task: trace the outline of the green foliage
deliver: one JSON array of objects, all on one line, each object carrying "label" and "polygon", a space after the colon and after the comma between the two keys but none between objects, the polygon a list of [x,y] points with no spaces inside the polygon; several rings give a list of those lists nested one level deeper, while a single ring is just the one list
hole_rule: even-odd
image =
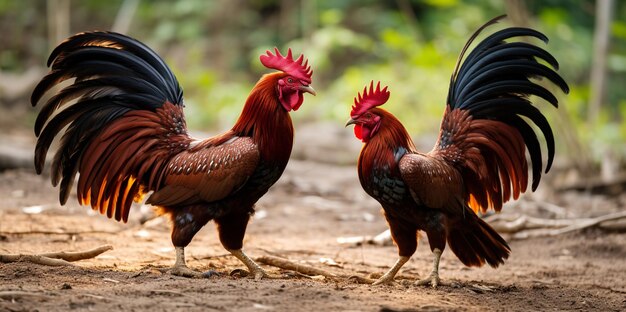
[{"label": "green foliage", "polygon": [[[459,52],[473,31],[489,19],[506,12],[505,1],[488,0],[414,0],[380,1],[373,0],[301,1],[257,0],[250,1],[156,0],[141,1],[132,21],[129,33],[154,48],[172,67],[185,91],[186,111],[189,125],[194,128],[217,130],[230,127],[237,117],[248,94],[257,79],[268,70],[261,65],[257,57],[267,49],[278,47],[284,52],[290,46],[296,54],[304,53],[314,68],[313,85],[319,93],[317,97],[308,96],[300,111],[292,115],[298,122],[328,118],[342,124],[347,119],[353,96],[372,80],[388,85],[392,93],[389,103],[385,107],[399,117],[415,136],[436,134],[444,107],[449,80]],[[591,126],[586,120],[589,98],[589,77],[592,55],[595,0],[526,0],[525,4],[529,18],[526,23],[549,36],[550,42],[545,48],[556,56],[561,65],[559,71],[570,84],[571,94],[566,96],[559,93],[561,109],[584,144],[592,150],[596,141],[608,145],[626,141],[626,87],[626,5],[625,1],[615,1],[614,20],[611,26],[611,48],[608,60],[607,98],[599,122]],[[5,35],[0,40],[0,70],[20,71],[34,64],[43,65],[51,44],[47,42],[46,1],[20,1],[0,0],[0,28]],[[108,1],[71,1],[71,32],[110,28],[124,0]],[[544,105],[543,109],[551,120],[558,120],[556,110]]]}]

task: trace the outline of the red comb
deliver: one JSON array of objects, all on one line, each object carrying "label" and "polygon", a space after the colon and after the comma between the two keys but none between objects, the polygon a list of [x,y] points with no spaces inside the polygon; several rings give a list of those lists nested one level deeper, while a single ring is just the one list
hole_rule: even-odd
[{"label": "red comb", "polygon": [[352,106],[351,117],[356,118],[365,112],[369,109],[386,103],[389,98],[390,94],[386,85],[381,91],[380,86],[380,82],[378,82],[375,89],[374,88],[373,81],[371,81],[369,88],[369,93],[366,85],[363,91],[363,94],[359,93],[357,97],[354,98],[354,105]]},{"label": "red comb", "polygon": [[280,70],[290,75],[307,83],[311,83],[312,70],[308,64],[308,60],[304,60],[304,56],[300,55],[295,61],[293,58],[291,49],[288,49],[287,56],[280,55],[279,49],[275,48],[275,55],[268,50],[265,55],[260,55],[260,60],[263,65],[269,68]]}]

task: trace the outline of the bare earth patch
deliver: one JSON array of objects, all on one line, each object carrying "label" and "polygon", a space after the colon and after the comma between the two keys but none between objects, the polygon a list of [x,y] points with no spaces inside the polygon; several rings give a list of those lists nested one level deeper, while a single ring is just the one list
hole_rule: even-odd
[{"label": "bare earth patch", "polygon": [[[203,271],[214,270],[222,274],[206,279],[189,279],[164,274],[159,270],[173,265],[174,254],[167,220],[160,218],[141,223],[151,216],[151,208],[134,207],[128,224],[117,223],[72,202],[63,207],[58,205],[57,190],[51,187],[47,178],[36,176],[28,170],[3,172],[0,177],[0,253],[34,253],[85,250],[108,244],[115,248],[93,259],[75,262],[75,266],[54,267],[22,262],[0,264],[0,311],[109,311],[113,310],[138,311],[552,311],[560,310],[626,311],[626,233],[595,228],[552,237],[509,240],[513,252],[506,264],[498,269],[464,267],[448,249],[444,252],[441,263],[440,278],[452,284],[435,289],[413,286],[412,281],[429,273],[432,261],[426,238],[422,237],[418,251],[400,272],[395,285],[374,287],[357,283],[345,277],[336,278],[310,277],[264,265],[267,270],[284,278],[257,281],[229,273],[245,267],[221,248],[214,227],[208,224],[195,238],[186,250],[190,267]],[[252,258],[266,255],[277,256],[346,276],[375,277],[385,272],[397,259],[396,246],[350,246],[338,244],[337,237],[375,235],[387,229],[377,204],[366,196],[360,188],[354,167],[324,164],[312,161],[292,160],[283,178],[257,206],[257,213],[248,228],[244,247]],[[623,211],[623,199],[599,198],[593,202],[610,211]],[[562,203],[571,203],[573,211],[586,211],[587,196],[571,195]],[[522,201],[504,209],[504,213],[518,213],[524,210]]]}]

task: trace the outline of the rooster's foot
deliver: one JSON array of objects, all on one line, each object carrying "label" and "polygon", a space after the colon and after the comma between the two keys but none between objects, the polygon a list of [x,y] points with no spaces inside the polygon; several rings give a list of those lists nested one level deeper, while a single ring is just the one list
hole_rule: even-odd
[{"label": "rooster's foot", "polygon": [[254,277],[255,280],[260,280],[263,278],[276,278],[278,277],[273,277],[268,274],[255,262],[250,258],[240,249],[236,250],[228,250],[231,254],[237,258],[244,264],[245,264],[248,269],[250,275]]},{"label": "rooster's foot", "polygon": [[192,278],[199,278],[204,277],[203,273],[189,269],[187,266],[176,265],[168,270],[167,273],[177,276]]},{"label": "rooster's foot", "polygon": [[437,272],[432,272],[429,277],[416,281],[415,284],[417,286],[424,286],[431,285],[435,289],[438,285],[442,285],[441,281]]},{"label": "rooster's foot", "polygon": [[392,268],[372,284],[373,286],[378,285],[385,284],[389,285],[392,284],[395,276],[400,269],[409,259],[409,257],[405,256],[400,256]]},{"label": "rooster's foot", "polygon": [[236,269],[232,271],[231,270],[230,276],[241,277],[249,277],[253,278],[258,281],[258,280],[265,279],[279,279],[283,278],[282,276],[274,275],[268,273],[261,269],[258,271],[252,273],[246,270],[242,269]]},{"label": "rooster's foot", "polygon": [[442,250],[438,248],[434,248],[432,251],[434,256],[433,263],[433,269],[429,277],[415,282],[415,286],[425,286],[430,284],[434,288],[442,284],[440,280],[438,272],[439,270],[439,264],[442,253]]},{"label": "rooster's foot", "polygon": [[262,279],[263,278],[270,278],[270,277],[264,270],[259,267],[254,269],[251,273],[252,276],[254,276],[254,279],[257,280],[257,281]]},{"label": "rooster's foot", "polygon": [[348,277],[348,280],[355,283],[360,284],[372,284],[377,280],[375,280],[365,277],[354,275]]},{"label": "rooster's foot", "polygon": [[382,285],[392,285],[394,282],[394,276],[383,275],[383,276],[376,280],[372,283],[373,286]]},{"label": "rooster's foot", "polygon": [[192,270],[187,267],[185,260],[184,247],[179,246],[175,247],[176,253],[176,261],[173,267],[165,272],[177,276],[192,278],[209,278],[214,276],[218,276],[221,274],[217,272],[212,270],[211,270],[204,273]]}]

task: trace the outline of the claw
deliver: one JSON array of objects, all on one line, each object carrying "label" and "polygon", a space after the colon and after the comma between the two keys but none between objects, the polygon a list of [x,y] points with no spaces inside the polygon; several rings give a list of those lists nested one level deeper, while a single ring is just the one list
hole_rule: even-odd
[{"label": "claw", "polygon": [[394,278],[393,276],[385,275],[383,276],[372,283],[373,286],[382,285],[390,285],[394,284]]},{"label": "claw", "polygon": [[372,284],[374,286],[383,284],[387,284],[388,285],[393,284],[393,281],[395,276],[399,270],[409,259],[409,257],[403,256],[401,256],[396,262],[393,267],[377,280]]},{"label": "claw", "polygon": [[417,286],[426,286],[430,284],[434,288],[436,288],[440,283],[440,279],[438,273],[434,272],[432,272],[429,277],[426,278],[421,280],[416,281],[415,284]]},{"label": "claw", "polygon": [[279,275],[275,275],[267,273],[263,270],[257,271],[252,273],[246,270],[242,269],[236,269],[230,272],[230,276],[236,277],[239,278],[249,277],[254,278],[255,282],[265,278],[266,279],[280,279],[285,278]]},{"label": "claw", "polygon": [[176,265],[167,271],[167,273],[177,276],[192,278],[198,278],[203,277],[203,273],[192,270],[185,266],[177,265]]},{"label": "claw", "polygon": [[257,282],[263,278],[273,278],[268,275],[258,264],[251,259],[240,249],[238,250],[228,250],[231,254],[237,258],[244,264],[245,264],[249,271],[250,275],[252,275]]},{"label": "claw", "polygon": [[358,284],[374,284],[375,280],[370,279],[370,278],[354,275],[350,276],[347,279]]},{"label": "claw", "polygon": [[441,284],[441,283],[438,272],[440,259],[442,254],[442,250],[438,248],[434,248],[432,252],[434,257],[433,262],[433,269],[430,275],[426,278],[415,282],[415,285],[420,286],[430,285],[434,288]]},{"label": "claw", "polygon": [[178,276],[184,277],[195,278],[199,278],[203,277],[203,273],[189,269],[186,265],[184,253],[184,247],[176,246],[176,261],[173,267],[166,271],[167,273]]},{"label": "claw", "polygon": [[254,277],[255,281],[258,281],[265,277],[268,277],[267,273],[263,270],[258,270],[260,271],[254,272]]}]

